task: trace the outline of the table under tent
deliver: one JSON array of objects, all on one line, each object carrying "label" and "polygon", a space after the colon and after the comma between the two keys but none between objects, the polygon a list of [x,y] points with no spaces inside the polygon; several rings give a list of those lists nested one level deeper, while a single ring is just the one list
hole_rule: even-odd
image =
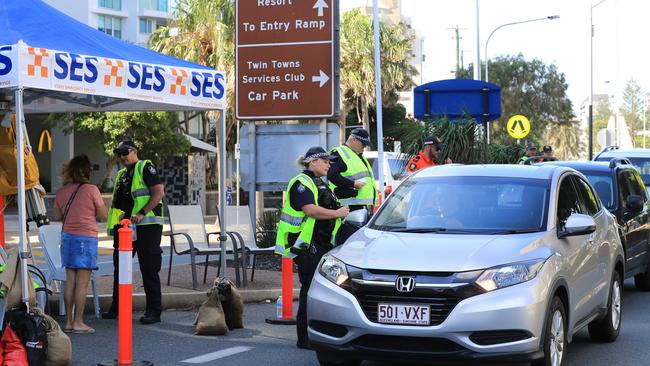
[{"label": "table under tent", "polygon": [[[117,39],[66,16],[40,0],[2,0],[0,6],[0,93],[4,94],[7,107],[2,113],[15,115],[16,123],[17,198],[19,223],[27,222],[26,209],[24,165],[24,156],[26,139],[25,114],[36,113],[71,113],[113,111],[163,111],[220,110],[220,165],[225,167],[225,122],[224,111],[226,107],[225,73],[152,51]],[[26,236],[26,225],[18,225],[22,286],[22,302],[28,303],[28,272],[25,259],[28,255]],[[221,265],[225,268],[225,239],[221,244]],[[222,168],[218,186],[223,192],[225,185],[225,176]],[[220,195],[220,213],[224,212],[226,195]],[[221,236],[225,238],[223,222]]]}]

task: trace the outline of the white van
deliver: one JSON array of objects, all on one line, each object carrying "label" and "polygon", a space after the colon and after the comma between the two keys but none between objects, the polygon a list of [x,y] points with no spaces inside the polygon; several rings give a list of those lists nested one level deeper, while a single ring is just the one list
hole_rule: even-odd
[{"label": "white van", "polygon": [[[388,194],[397,188],[407,176],[405,170],[407,159],[406,155],[393,152],[384,152],[383,163],[384,181],[386,194]],[[368,161],[372,165],[373,173],[378,185],[379,171],[377,162],[378,158],[378,151],[364,151],[363,155]]]}]

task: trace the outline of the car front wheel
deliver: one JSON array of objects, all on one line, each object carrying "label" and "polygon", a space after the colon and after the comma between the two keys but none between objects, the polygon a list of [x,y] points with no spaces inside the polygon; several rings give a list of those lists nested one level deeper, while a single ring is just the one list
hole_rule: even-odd
[{"label": "car front wheel", "polygon": [[564,305],[559,297],[555,296],[552,301],[551,309],[545,325],[543,349],[545,358],[537,360],[532,364],[535,366],[561,366],[563,362],[567,344],[566,337],[566,318]]},{"label": "car front wheel", "polygon": [[606,342],[612,342],[616,340],[620,332],[622,309],[622,284],[620,276],[617,272],[613,273],[608,304],[607,316],[603,319],[594,321],[589,324],[588,328],[591,339],[595,341]]}]

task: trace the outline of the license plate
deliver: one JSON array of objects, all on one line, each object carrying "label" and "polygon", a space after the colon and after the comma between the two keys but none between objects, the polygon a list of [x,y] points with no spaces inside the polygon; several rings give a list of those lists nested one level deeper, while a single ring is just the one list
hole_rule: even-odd
[{"label": "license plate", "polygon": [[378,322],[386,324],[420,325],[430,325],[429,305],[401,304],[379,303],[378,306]]}]

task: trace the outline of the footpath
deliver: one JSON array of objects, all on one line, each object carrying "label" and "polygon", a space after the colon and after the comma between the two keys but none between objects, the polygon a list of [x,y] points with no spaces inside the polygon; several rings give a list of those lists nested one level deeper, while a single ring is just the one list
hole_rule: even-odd
[{"label": "footpath", "polygon": [[[169,286],[167,283],[167,277],[169,266],[169,257],[171,246],[168,237],[163,236],[161,244],[163,251],[163,261],[160,273],[162,292],[163,309],[188,309],[198,307],[206,298],[206,292],[210,287],[217,275],[217,264],[218,256],[211,256],[207,272],[207,282],[203,283],[205,256],[198,256],[196,268],[198,283],[197,289],[192,289],[192,275],[189,255],[180,256],[173,254],[173,260],[172,273]],[[274,301],[281,293],[281,272],[275,270],[255,269],[254,282],[250,282],[251,274],[251,269],[249,264],[246,271],[248,281],[246,287],[239,287],[240,291],[245,302],[260,302],[268,300]],[[99,252],[97,278],[101,310],[105,311],[110,307],[113,282],[112,250],[113,240],[105,234],[105,223],[98,223],[99,237]],[[145,301],[144,290],[136,256],[133,263],[133,311],[144,311]],[[30,222],[28,235],[34,257],[35,264],[47,273],[47,264],[42,250],[38,242],[38,230],[34,224]],[[18,245],[18,223],[17,215],[7,214],[5,218],[5,240],[8,246]],[[258,255],[258,263],[279,261],[279,258],[272,255]],[[215,216],[205,216],[206,232],[214,230]],[[293,279],[294,299],[297,299],[300,286],[297,273],[293,272]],[[235,282],[235,271],[230,260],[224,276]],[[50,299],[55,310],[58,306],[59,289],[55,285],[54,292]],[[92,312],[92,290],[89,285],[87,311]],[[169,225],[164,225],[163,232],[169,232]]]}]

